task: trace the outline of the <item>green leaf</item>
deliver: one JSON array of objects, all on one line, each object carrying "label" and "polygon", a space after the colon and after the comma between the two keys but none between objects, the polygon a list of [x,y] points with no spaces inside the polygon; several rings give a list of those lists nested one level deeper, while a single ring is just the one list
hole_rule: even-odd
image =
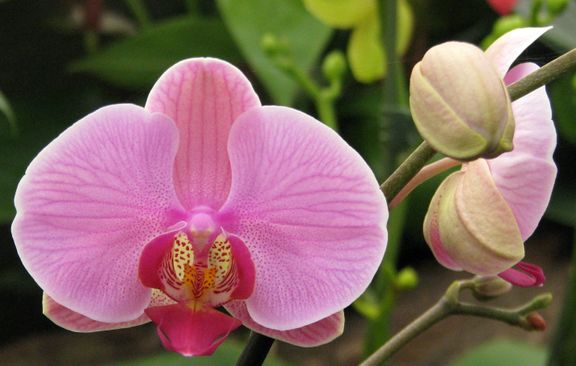
[{"label": "green leaf", "polygon": [[289,0],[218,0],[219,9],[230,31],[244,55],[270,94],[273,100],[278,104],[289,105],[293,103],[297,86],[295,82],[277,68],[264,52],[260,45],[265,34],[272,34],[290,47],[291,54],[296,65],[306,72],[308,72],[323,50],[331,35],[331,30],[322,24],[306,11],[301,1]]},{"label": "green leaf", "polygon": [[567,226],[576,227],[576,192],[571,182],[568,183],[559,181],[553,191],[551,200],[546,212],[546,217],[552,220]]},{"label": "green leaf", "polygon": [[74,63],[70,66],[72,71],[90,73],[118,86],[134,89],[146,89],[150,88],[163,71],[180,60],[191,57],[214,57],[233,62],[239,61],[240,54],[231,37],[227,32],[223,23],[217,19],[202,19],[188,16],[181,18],[174,18],[147,28],[140,33],[134,36],[115,43],[101,52]]},{"label": "green leaf", "polygon": [[[160,365],[183,366],[197,366],[228,365],[234,365],[242,352],[243,348],[240,344],[232,341],[226,341],[218,348],[212,356],[187,358],[176,353],[168,352],[157,355],[126,362],[115,362],[113,366],[155,366]],[[277,359],[269,356],[263,366],[284,366],[285,364]]]},{"label": "green leaf", "polygon": [[450,364],[453,366],[500,366],[504,365],[509,366],[544,366],[546,360],[547,354],[545,349],[526,343],[517,341],[502,339],[498,339],[485,343],[466,352],[456,361]]},{"label": "green leaf", "polygon": [[576,2],[572,1],[570,3],[561,16],[557,17],[552,24],[554,28],[545,34],[543,38],[560,51],[567,51],[576,48],[576,40],[574,36],[576,33],[576,22],[573,21],[576,17]]},{"label": "green leaf", "polygon": [[557,80],[549,86],[550,94],[554,109],[554,119],[558,128],[559,134],[565,139],[576,146],[576,122],[574,119],[574,112],[576,109],[576,73],[573,74],[565,76]]},{"label": "green leaf", "polygon": [[[0,117],[3,115],[7,122],[9,126],[10,133],[13,137],[17,135],[17,130],[18,132],[15,116],[10,104],[4,94],[0,90]],[[4,130],[4,129],[0,124],[0,129]],[[4,135],[3,133],[0,135]]]}]

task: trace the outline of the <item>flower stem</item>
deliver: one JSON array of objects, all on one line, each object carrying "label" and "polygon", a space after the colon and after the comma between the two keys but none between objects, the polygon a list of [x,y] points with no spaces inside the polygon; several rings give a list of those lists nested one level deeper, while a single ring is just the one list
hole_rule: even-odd
[{"label": "flower stem", "polygon": [[508,91],[512,100],[516,100],[536,89],[558,78],[568,72],[576,70],[576,49],[572,49],[572,50],[564,54],[553,60],[536,71],[519,80],[508,87]]},{"label": "flower stem", "polygon": [[274,342],[274,339],[258,333],[252,331],[249,338],[248,342],[236,364],[238,366],[257,366],[262,365],[266,358]]},{"label": "flower stem", "polygon": [[[557,329],[549,348],[549,357],[547,363],[548,366],[567,366],[576,364],[576,354],[574,351],[574,344],[576,344],[576,254],[576,250],[573,250],[571,265],[571,272],[569,280],[565,283],[566,289],[566,293]],[[576,248],[576,230],[574,233],[573,248]]]},{"label": "flower stem", "polygon": [[132,13],[138,22],[141,28],[146,28],[151,25],[150,17],[146,8],[145,4],[140,0],[124,0]]},{"label": "flower stem", "polygon": [[338,125],[335,107],[334,103],[340,94],[341,90],[341,84],[338,82],[326,88],[321,87],[305,72],[297,66],[291,58],[282,60],[276,63],[284,72],[300,85],[300,86],[314,102],[318,115],[319,120],[336,131],[338,131]]},{"label": "flower stem", "polygon": [[434,155],[436,151],[424,140],[408,157],[389,177],[380,187],[388,202],[391,202],[402,189],[422,168]]},{"label": "flower stem", "polygon": [[487,318],[504,322],[514,326],[518,326],[527,330],[535,330],[541,329],[530,321],[530,315],[536,310],[544,308],[550,304],[552,297],[550,294],[546,294],[538,296],[516,309],[503,309],[490,307],[476,304],[461,302],[459,299],[459,295],[462,289],[471,288],[471,280],[455,281],[446,291],[440,300],[419,317],[409,324],[386,343],[359,366],[375,366],[388,359],[400,349],[414,338],[445,318],[452,315],[467,315]]}]

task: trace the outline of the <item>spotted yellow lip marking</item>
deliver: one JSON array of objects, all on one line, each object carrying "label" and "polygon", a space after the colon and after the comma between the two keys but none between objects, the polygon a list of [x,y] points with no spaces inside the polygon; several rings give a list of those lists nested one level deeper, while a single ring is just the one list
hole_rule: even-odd
[{"label": "spotted yellow lip marking", "polygon": [[[232,293],[239,283],[238,269],[234,260],[230,242],[225,234],[220,234],[211,242],[207,251],[193,244],[199,242],[195,239],[206,242],[206,233],[199,233],[191,230],[188,232],[180,231],[175,234],[171,248],[164,257],[160,269],[160,278],[164,287],[163,291],[170,297],[177,301],[186,303],[193,308],[199,308],[206,304],[212,306],[218,306],[228,301]],[[195,238],[199,234],[200,238]]]}]

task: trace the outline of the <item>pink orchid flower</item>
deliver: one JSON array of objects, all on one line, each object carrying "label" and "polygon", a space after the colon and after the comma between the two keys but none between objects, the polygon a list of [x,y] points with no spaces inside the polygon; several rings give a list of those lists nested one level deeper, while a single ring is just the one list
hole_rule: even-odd
[{"label": "pink orchid flower", "polygon": [[[557,171],[552,155],[556,145],[556,134],[551,112],[551,108],[544,86],[511,103],[516,124],[512,150],[493,159],[479,159],[463,165],[464,174],[488,179],[487,184],[494,185],[497,191],[496,195],[501,195],[513,214],[523,241],[532,235],[545,211],[550,199]],[[494,42],[486,51],[486,55],[494,64],[507,85],[513,83],[538,69],[534,63],[522,63],[510,69],[513,62],[526,48],[550,28],[546,28],[520,28],[507,33]],[[432,224],[429,244],[437,260],[447,268],[485,275],[477,258],[470,258],[463,260],[457,260],[448,252],[440,239],[439,228]],[[490,273],[497,275],[515,285],[524,287],[541,285],[544,280],[543,272],[538,266],[520,261],[514,268],[510,268],[500,273]],[[441,161],[439,165],[452,163]],[[465,184],[466,179],[462,179],[461,183]]]},{"label": "pink orchid flower", "polygon": [[516,5],[517,1],[518,0],[486,0],[490,7],[491,7],[499,14],[503,16],[506,15],[510,14],[514,9]]},{"label": "pink orchid flower", "polygon": [[[134,326],[152,320],[165,347],[185,355],[209,355],[240,324],[272,337],[307,347],[327,342],[341,334],[344,320],[342,311],[365,290],[379,266],[386,246],[387,207],[376,179],[363,159],[333,131],[308,115],[286,107],[262,106],[245,76],[232,65],[215,59],[188,59],[173,66],[155,83],[144,108],[127,104],[106,106],[81,119],[55,139],[32,161],[18,187],[15,199],[17,214],[11,230],[23,264],[44,291],[44,313],[56,323],[68,329],[85,332]],[[224,304],[230,315],[215,310]]]}]

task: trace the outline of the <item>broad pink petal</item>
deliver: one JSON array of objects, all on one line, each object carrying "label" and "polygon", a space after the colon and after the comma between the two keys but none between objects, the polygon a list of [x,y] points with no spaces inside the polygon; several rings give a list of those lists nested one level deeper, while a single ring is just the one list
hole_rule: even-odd
[{"label": "broad pink petal", "polygon": [[538,28],[521,28],[515,29],[505,34],[499,38],[486,50],[485,54],[495,65],[500,75],[503,77],[513,63],[524,50],[544,33],[553,27],[540,27]]},{"label": "broad pink petal", "polygon": [[172,185],[172,164],[177,148],[177,130],[168,118],[159,114],[151,114],[135,105],[113,105],[96,111],[74,124],[51,143],[32,161],[18,187],[15,199],[17,214],[12,227],[12,234],[24,266],[40,286],[60,304],[95,320],[112,323],[130,321],[140,316],[150,300],[150,291],[139,282],[137,274],[140,251],[147,242],[162,232],[179,207]]},{"label": "broad pink petal", "polygon": [[345,320],[343,311],[340,311],[319,321],[306,326],[294,329],[281,331],[267,328],[255,322],[250,316],[243,301],[234,301],[225,305],[226,310],[228,310],[232,316],[242,321],[243,325],[255,331],[256,332],[281,341],[302,347],[316,347],[330,342],[339,336],[343,333]]},{"label": "broad pink petal", "polygon": [[148,111],[165,113],[174,120],[179,130],[180,144],[175,163],[174,178],[177,193],[183,205],[188,209],[202,204],[217,210],[225,200],[228,194],[230,183],[230,170],[227,149],[227,143],[230,127],[234,120],[243,112],[261,104],[250,83],[240,71],[233,66],[223,61],[207,58],[197,58],[182,61],[173,66],[162,75],[150,92],[146,105]]},{"label": "broad pink petal", "polygon": [[148,317],[144,314],[133,320],[116,323],[109,323],[96,321],[78,313],[60,304],[55,301],[44,292],[43,299],[43,312],[46,317],[59,326],[65,329],[76,332],[93,332],[125,328],[141,325],[150,321]]},{"label": "broad pink petal", "polygon": [[316,322],[341,310],[357,298],[367,287],[378,267],[383,255],[387,240],[386,223],[388,214],[385,199],[373,174],[361,157],[332,130],[311,117],[292,109],[283,107],[263,107],[248,111],[237,120],[230,133],[229,148],[233,176],[230,196],[222,210],[222,216],[229,216],[230,226],[225,229],[238,235],[249,248],[256,270],[256,284],[254,292],[246,301],[247,309],[254,321],[266,327],[281,330],[293,329]]},{"label": "broad pink petal", "polygon": [[[496,185],[512,209],[517,220],[524,241],[534,232],[548,205],[556,176],[557,169],[552,158],[556,143],[556,132],[551,116],[551,107],[544,88],[542,87],[512,103],[516,124],[516,128],[513,142],[514,150],[488,161]],[[536,70],[537,66],[533,64],[521,64],[512,69],[506,79],[507,82],[512,82]]]},{"label": "broad pink petal", "polygon": [[241,325],[240,321],[213,309],[210,308],[194,311],[182,304],[176,304],[167,306],[153,307],[146,309],[146,313],[157,326],[157,331],[166,349],[177,352],[185,356],[196,356],[211,355],[221,343],[225,340],[229,333]]}]

